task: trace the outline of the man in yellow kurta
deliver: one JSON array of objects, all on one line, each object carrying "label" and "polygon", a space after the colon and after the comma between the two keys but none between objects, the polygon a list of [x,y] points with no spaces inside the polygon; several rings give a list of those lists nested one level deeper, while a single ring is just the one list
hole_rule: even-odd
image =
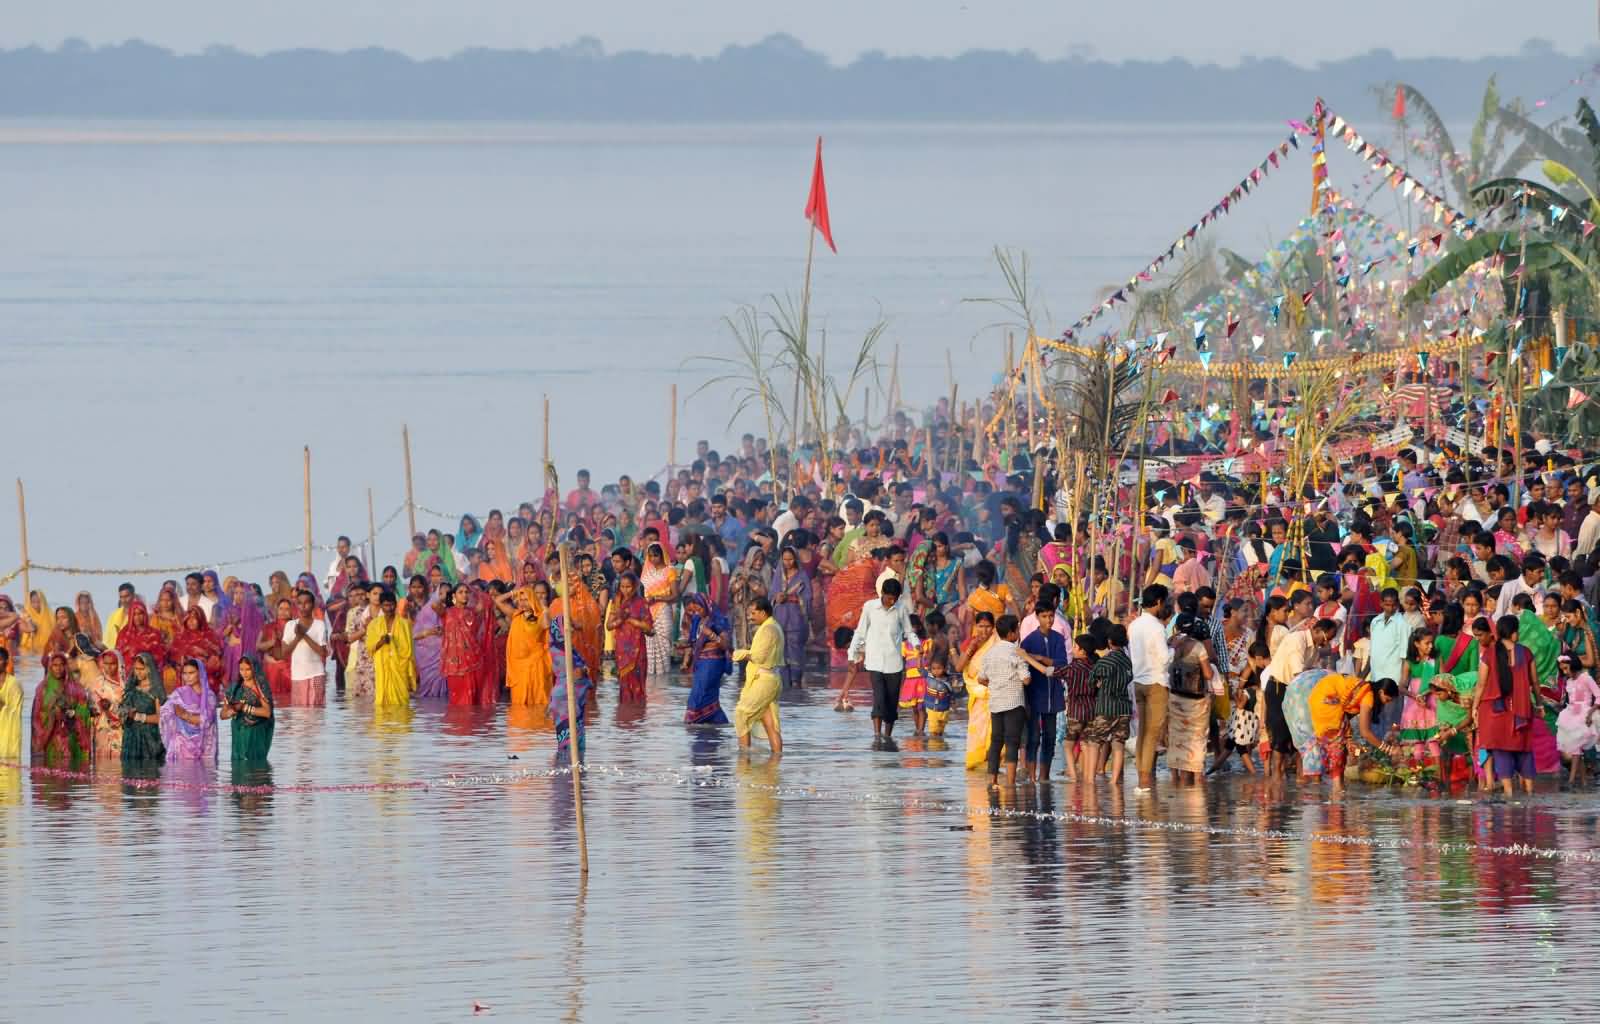
[{"label": "man in yellow kurta", "polygon": [[751,730],[758,720],[763,726],[774,754],[782,754],[782,745],[778,706],[781,685],[777,670],[785,667],[783,630],[772,616],[772,607],[768,598],[757,598],[750,604],[750,617],[756,628],[749,648],[736,650],[732,655],[734,662],[747,662],[745,682],[735,709],[734,724],[741,748],[749,749],[751,743]]},{"label": "man in yellow kurta", "polygon": [[417,678],[410,620],[397,613],[395,595],[386,589],[380,598],[380,613],[367,625],[366,644],[374,666],[374,707],[407,706],[417,686]]}]

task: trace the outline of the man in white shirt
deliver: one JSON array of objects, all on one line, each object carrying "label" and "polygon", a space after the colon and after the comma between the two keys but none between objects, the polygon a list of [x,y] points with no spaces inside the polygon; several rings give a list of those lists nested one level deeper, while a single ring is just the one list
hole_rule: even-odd
[{"label": "man in white shirt", "polygon": [[1574,552],[1574,557],[1583,557],[1592,553],[1600,542],[1600,487],[1592,487],[1588,494],[1589,511],[1581,522]]},{"label": "man in white shirt", "polygon": [[349,537],[340,535],[336,543],[336,555],[326,572],[323,587],[324,592],[331,594],[338,576],[344,567],[345,560],[349,557],[352,545]]},{"label": "man in white shirt", "polygon": [[897,719],[899,694],[904,669],[902,642],[917,648],[921,644],[910,624],[909,602],[901,601],[902,585],[897,578],[884,581],[879,598],[865,602],[849,648],[849,659],[858,669],[864,667],[871,681],[873,696],[874,749],[882,749],[892,744],[892,730]]},{"label": "man in white shirt", "polygon": [[[988,687],[991,722],[991,739],[987,757],[991,788],[997,788],[999,764],[1003,750],[1007,761],[1007,785],[1014,788],[1018,756],[1023,740],[1026,722],[1025,688],[1029,679],[1028,669],[1030,658],[1018,646],[1018,620],[1014,615],[1004,614],[997,620],[994,641],[983,655],[979,668],[979,682]],[[1053,671],[1048,665],[1040,671]]]},{"label": "man in white shirt", "polygon": [[297,618],[285,623],[281,639],[289,654],[291,683],[290,704],[296,706],[323,706],[325,702],[326,680],[325,662],[328,654],[329,636],[326,621],[315,618],[315,599],[308,591],[301,590],[296,593]]},{"label": "man in white shirt", "polygon": [[1128,652],[1133,670],[1134,695],[1139,721],[1136,751],[1138,778],[1137,792],[1147,792],[1152,788],[1157,744],[1163,735],[1167,712],[1171,651],[1166,634],[1166,624],[1171,615],[1168,588],[1160,584],[1151,584],[1141,594],[1142,613],[1128,628],[1129,641]]},{"label": "man in white shirt", "polygon": [[880,573],[876,580],[875,587],[878,594],[882,596],[885,583],[892,579],[902,582],[902,592],[906,566],[906,553],[904,548],[898,543],[891,546],[890,554],[885,563],[885,567]]},{"label": "man in white shirt", "polygon": [[786,509],[773,520],[771,528],[777,533],[779,548],[783,546],[790,532],[800,527],[803,519],[810,507],[810,500],[804,495],[794,495]]},{"label": "man in white shirt", "polygon": [[1535,553],[1527,556],[1522,563],[1520,575],[1510,576],[1501,584],[1494,611],[1495,620],[1507,615],[1515,615],[1514,600],[1519,594],[1529,594],[1537,606],[1542,600],[1545,561],[1542,555]]},{"label": "man in white shirt", "polygon": [[189,608],[198,603],[207,617],[207,623],[213,622],[213,610],[216,603],[216,599],[203,594],[202,590],[204,579],[202,573],[188,573],[185,579],[185,593],[179,597],[179,604],[183,611],[187,612]]}]

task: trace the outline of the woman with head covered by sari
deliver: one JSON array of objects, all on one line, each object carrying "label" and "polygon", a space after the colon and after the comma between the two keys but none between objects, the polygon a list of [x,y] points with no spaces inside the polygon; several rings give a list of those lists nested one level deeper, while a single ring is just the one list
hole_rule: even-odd
[{"label": "woman with head covered by sari", "polygon": [[88,697],[92,724],[93,760],[97,763],[107,763],[120,760],[123,735],[123,723],[121,717],[121,706],[127,683],[123,657],[118,650],[104,650],[97,659],[80,659],[80,681]]},{"label": "woman with head covered by sari", "polygon": [[218,704],[204,665],[196,659],[187,659],[179,665],[179,684],[160,709],[160,731],[169,762],[216,762],[218,755]]},{"label": "woman with head covered by sari", "polygon": [[160,665],[168,661],[168,648],[161,634],[150,622],[147,608],[142,600],[135,598],[127,607],[127,623],[118,631],[116,649],[122,656],[124,665],[129,664],[142,653],[151,653]]},{"label": "woman with head covered by sari", "polygon": [[551,617],[559,617],[564,609],[570,618],[571,643],[587,665],[600,665],[603,654],[603,634],[602,611],[591,590],[575,572],[573,580],[569,582],[561,573],[559,552],[547,563],[546,576],[551,583],[556,594],[550,610]]},{"label": "woman with head covered by sari", "polygon": [[465,563],[467,553],[479,547],[483,536],[483,531],[475,517],[470,514],[466,514],[461,517],[456,536],[455,548],[459,563]]},{"label": "woman with head covered by sari", "polygon": [[101,618],[96,608],[91,594],[87,591],[80,591],[76,596],[74,606],[77,627],[78,631],[85,633],[92,638],[98,638],[103,636],[104,628]]},{"label": "woman with head covered by sari", "polygon": [[[222,642],[210,627],[202,607],[198,603],[192,605],[183,615],[182,626],[172,646],[170,662],[181,675],[181,665],[187,660],[197,660],[204,666],[214,694],[220,691],[222,673],[224,669],[224,656]],[[173,688],[177,687],[181,681],[174,675]],[[168,660],[164,655],[158,658],[158,664]]]},{"label": "woman with head covered by sari", "polygon": [[483,561],[478,565],[477,578],[484,583],[496,580],[509,584],[514,581],[511,564],[502,541],[491,538],[485,538],[482,549],[484,554]]},{"label": "woman with head covered by sari", "polygon": [[169,649],[181,628],[182,610],[179,605],[177,592],[174,585],[165,584],[158,593],[153,607],[150,612],[150,623],[158,632]]},{"label": "woman with head covered by sari", "polygon": [[232,762],[266,762],[269,753],[275,728],[274,704],[259,661],[252,656],[240,660],[237,676],[227,690],[219,717],[232,722],[231,757]]},{"label": "woman with head covered by sari", "polygon": [[713,607],[705,595],[692,593],[686,597],[684,603],[689,648],[685,656],[685,668],[692,671],[692,683],[684,718],[685,724],[725,724],[730,720],[720,706],[721,685],[731,669],[731,626],[727,617]]},{"label": "woman with head covered by sari", "polygon": [[72,680],[67,657],[60,653],[51,653],[45,657],[45,678],[35,692],[31,716],[31,750],[34,764],[60,766],[81,763],[92,750],[89,697],[77,683]]},{"label": "woman with head covered by sari", "polygon": [[237,679],[240,663],[244,658],[256,656],[261,633],[265,625],[262,610],[244,583],[235,582],[229,607],[217,624],[221,653],[220,679]]},{"label": "woman with head covered by sari", "polygon": [[160,706],[166,697],[161,670],[151,655],[142,653],[133,664],[118,710],[122,724],[121,759],[124,768],[158,766],[164,763],[166,752],[160,730]]},{"label": "woman with head covered by sari", "polygon": [[540,707],[547,702],[552,682],[551,653],[549,646],[548,584],[537,579],[530,563],[524,566],[525,585],[496,598],[496,603],[509,620],[505,660],[505,678],[512,705]]},{"label": "woman with head covered by sari", "polygon": [[418,607],[412,623],[412,641],[417,678],[416,697],[430,699],[448,697],[448,689],[442,664],[443,620],[451,588],[450,584],[442,584],[431,592]]}]

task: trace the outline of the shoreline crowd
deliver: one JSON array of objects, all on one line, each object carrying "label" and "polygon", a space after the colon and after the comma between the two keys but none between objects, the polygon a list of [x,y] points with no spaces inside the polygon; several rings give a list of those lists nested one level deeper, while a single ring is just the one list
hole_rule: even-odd
[{"label": "shoreline crowd", "polygon": [[[280,708],[323,705],[330,689],[382,709],[423,701],[533,708],[555,728],[558,760],[566,757],[603,685],[622,704],[647,700],[647,681],[678,670],[690,678],[683,722],[693,727],[732,724],[744,748],[758,731],[781,754],[779,699],[785,686],[838,684],[835,711],[852,712],[857,688],[870,691],[874,749],[893,749],[899,720],[934,738],[965,717],[965,767],[1008,785],[1051,780],[1058,755],[1067,781],[1121,780],[1130,741],[1139,790],[1153,787],[1161,755],[1175,785],[1195,785],[1225,768],[1312,780],[1531,790],[1537,775],[1561,773],[1563,787],[1585,782],[1599,742],[1600,487],[1581,452],[1526,438],[1536,469],[1516,479],[1511,451],[1464,456],[1414,446],[1346,458],[1326,490],[1297,500],[1206,469],[1185,480],[1153,460],[1146,480],[1118,490],[1117,512],[1092,525],[1072,501],[1052,450],[1015,444],[952,471],[935,466],[961,427],[942,401],[920,428],[898,413],[877,442],[856,435],[836,451],[773,452],[748,433],[727,456],[700,441],[693,464],[639,485],[627,476],[597,489],[583,470],[571,490],[416,535],[404,557],[372,574],[343,536],[324,575],[273,573],[260,584],[210,571],[168,581],[147,598],[127,583],[104,618],[87,592],[56,608],[37,590],[19,604],[0,594],[0,761],[20,762],[25,742],[35,764],[156,774],[164,763],[216,761],[224,722],[235,762],[266,761]],[[42,675],[30,698],[15,677],[21,658],[37,658]],[[731,710],[721,703],[730,678],[738,693]]]}]

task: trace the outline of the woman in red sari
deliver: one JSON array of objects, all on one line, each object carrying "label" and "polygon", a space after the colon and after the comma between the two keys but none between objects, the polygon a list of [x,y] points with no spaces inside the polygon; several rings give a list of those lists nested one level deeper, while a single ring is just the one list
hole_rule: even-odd
[{"label": "woman in red sari", "polygon": [[441,665],[446,679],[449,705],[470,705],[479,703],[481,670],[483,655],[483,630],[471,588],[462,583],[449,594],[443,624]]},{"label": "woman in red sari", "polygon": [[[206,677],[214,692],[220,693],[224,676],[223,654],[221,641],[209,625],[203,607],[196,601],[183,615],[180,629],[172,644],[170,661],[179,666],[192,659],[199,662],[205,667]],[[130,627],[134,619],[133,605],[129,607]],[[162,654],[157,654],[158,664],[165,660]],[[122,636],[119,634],[119,650],[122,646]],[[129,627],[124,627],[123,634],[127,633]]]},{"label": "woman in red sari", "polygon": [[506,633],[502,628],[502,622],[491,594],[493,588],[483,589],[473,587],[469,589],[478,612],[478,634],[480,657],[479,689],[476,703],[490,707],[497,703],[500,688],[504,680]]},{"label": "woman in red sari", "polygon": [[646,692],[647,660],[645,638],[655,625],[647,603],[642,596],[638,578],[630,571],[619,576],[617,597],[610,604],[607,626],[614,634],[616,671],[620,689],[620,697],[625,700],[643,700]]},{"label": "woman in red sari", "polygon": [[274,621],[261,630],[258,642],[258,650],[273,699],[288,702],[292,695],[290,664],[281,639],[287,623],[295,617],[292,599],[285,597],[276,601]]},{"label": "woman in red sari", "polygon": [[[123,657],[124,664],[131,665],[140,654],[150,653],[159,667],[170,664],[168,646],[161,634],[150,622],[147,606],[137,597],[127,607],[127,623],[119,630],[116,641],[116,648]],[[194,610],[200,610],[197,603]]]}]

